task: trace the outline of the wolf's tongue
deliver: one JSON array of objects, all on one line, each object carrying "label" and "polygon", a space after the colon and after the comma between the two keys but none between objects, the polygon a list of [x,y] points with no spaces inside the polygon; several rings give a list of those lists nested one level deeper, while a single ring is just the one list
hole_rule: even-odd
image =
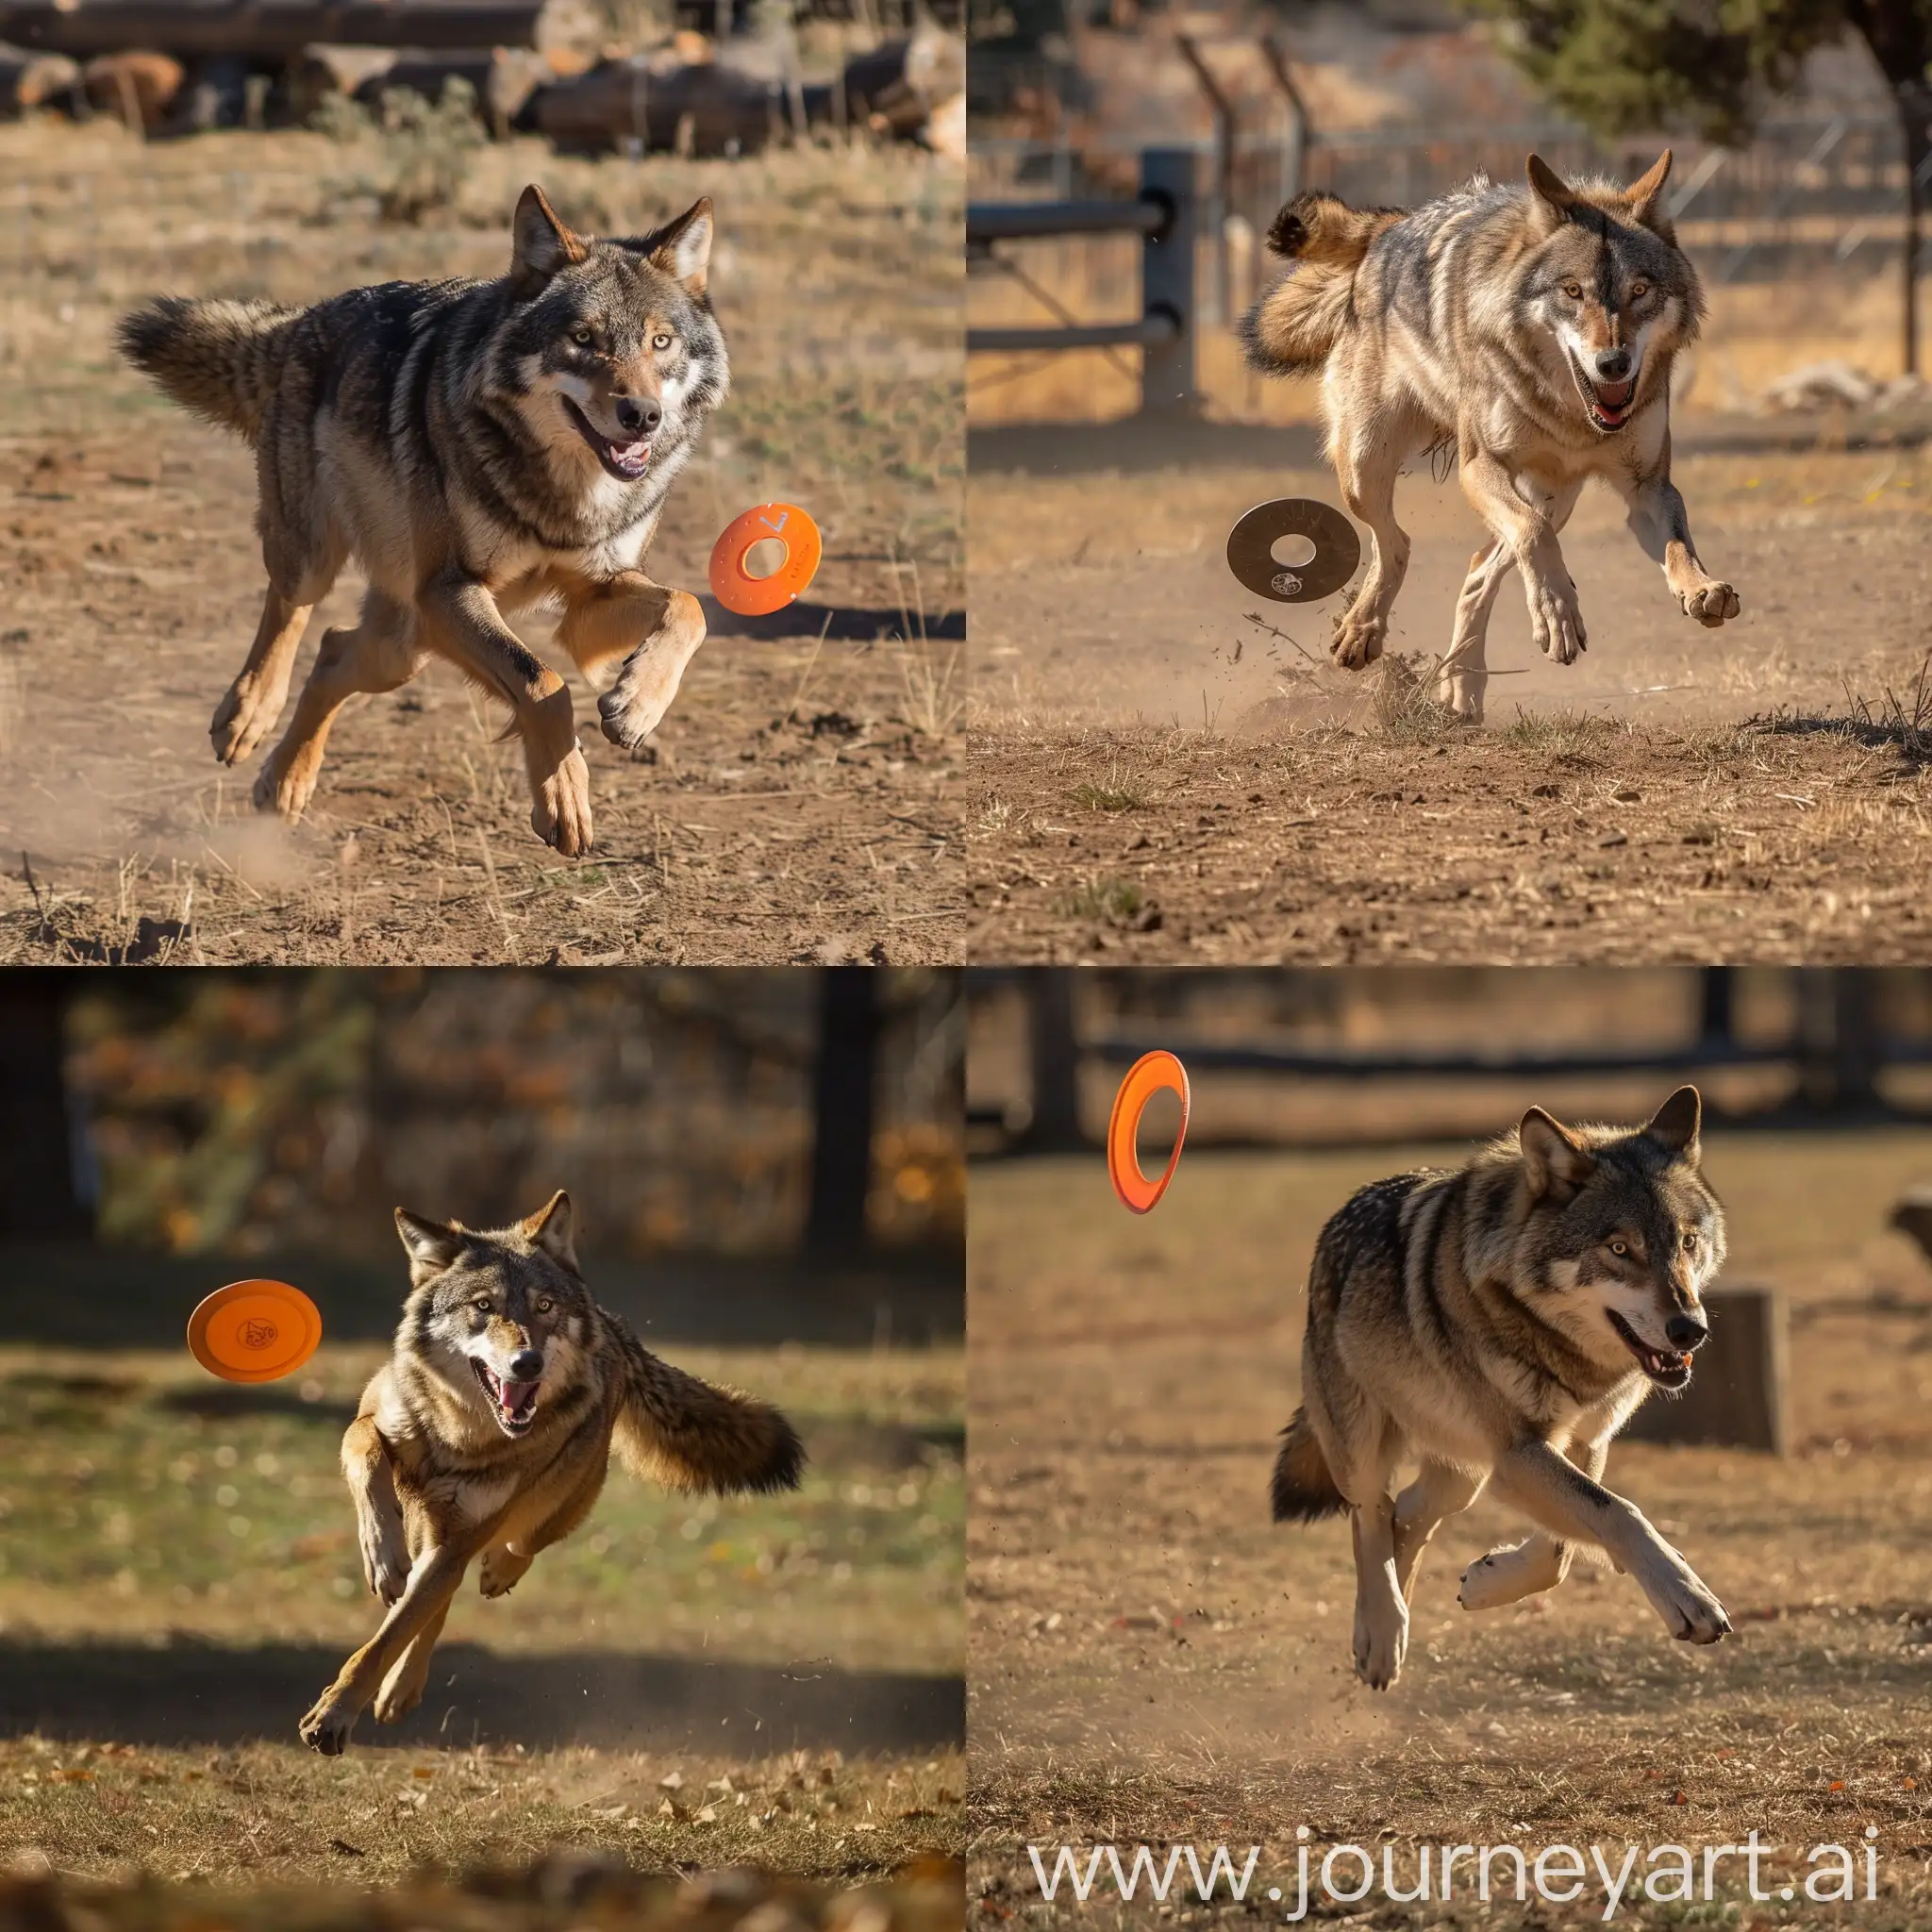
[{"label": "wolf's tongue", "polygon": [[1633,384],[1630,379],[1620,383],[1610,383],[1600,385],[1597,392],[1600,403],[1608,409],[1621,409],[1628,401]]},{"label": "wolf's tongue", "polygon": [[500,1403],[505,1414],[514,1415],[524,1407],[526,1400],[539,1386],[532,1382],[517,1382],[506,1380],[500,1384]]}]

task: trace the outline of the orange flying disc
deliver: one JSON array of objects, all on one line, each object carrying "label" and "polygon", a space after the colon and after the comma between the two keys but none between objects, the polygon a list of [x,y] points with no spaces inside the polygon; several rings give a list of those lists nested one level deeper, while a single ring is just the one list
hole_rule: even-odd
[{"label": "orange flying disc", "polygon": [[[1108,1158],[1110,1180],[1121,1201],[1134,1213],[1143,1214],[1151,1210],[1163,1195],[1177,1167],[1188,1124],[1191,1100],[1188,1074],[1174,1054],[1157,1049],[1136,1061],[1125,1076],[1114,1100],[1108,1134]],[[1143,1112],[1156,1092],[1173,1090],[1180,1098],[1181,1119],[1165,1170],[1157,1181],[1149,1181],[1140,1168],[1137,1151],[1139,1128]]]},{"label": "orange flying disc", "polygon": [[198,1362],[215,1375],[239,1384],[272,1381],[291,1374],[310,1358],[322,1338],[322,1317],[314,1303],[298,1289],[277,1280],[250,1279],[225,1286],[205,1298],[194,1309],[188,1324],[188,1345]]},{"label": "orange flying disc", "polygon": [[[709,561],[709,584],[716,598],[728,609],[742,616],[769,615],[784,608],[810,584],[822,558],[822,536],[810,516],[796,505],[775,502],[756,507],[734,519],[718,540]],[[784,545],[785,558],[775,572],[763,577],[751,576],[745,569],[746,557],[754,545],[771,538]]]}]

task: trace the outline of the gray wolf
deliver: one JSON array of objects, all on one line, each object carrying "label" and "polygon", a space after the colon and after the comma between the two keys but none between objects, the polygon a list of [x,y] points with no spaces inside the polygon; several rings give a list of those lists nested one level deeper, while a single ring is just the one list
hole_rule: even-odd
[{"label": "gray wolf", "polygon": [[1472,559],[1434,694],[1468,721],[1481,722],[1487,676],[1484,647],[1491,608],[1511,568],[1521,570],[1534,638],[1541,651],[1567,665],[1586,647],[1585,622],[1557,540],[1588,478],[1598,476],[1624,498],[1629,526],[1689,616],[1713,629],[1740,612],[1737,590],[1706,572],[1692,541],[1684,502],[1670,479],[1669,379],[1674,356],[1695,338],[1707,308],[1698,275],[1678,244],[1663,199],[1671,152],[1626,190],[1598,179],[1570,186],[1532,154],[1524,188],[1498,187],[1483,177],[1419,209],[1353,209],[1328,194],[1304,194],[1280,210],[1268,241],[1291,265],[1242,321],[1249,364],[1264,374],[1322,375],[1330,456],[1349,508],[1373,533],[1372,560],[1357,597],[1338,623],[1331,648],[1338,663],[1357,669],[1380,656],[1411,547],[1393,512],[1396,475],[1421,451],[1454,447],[1465,492],[1492,535]]},{"label": "gray wolf", "polygon": [[325,1756],[341,1753],[359,1712],[373,1701],[378,1721],[394,1722],[417,1705],[449,1607],[471,1563],[480,1557],[479,1587],[486,1598],[508,1594],[541,1551],[576,1529],[600,1495],[613,1451],[632,1474],[684,1491],[727,1493],[796,1488],[806,1455],[791,1424],[770,1404],[694,1377],[648,1353],[625,1325],[591,1299],[575,1253],[571,1203],[561,1191],[537,1212],[503,1230],[476,1231],[396,1210],[412,1282],[390,1361],[370,1380],[342,1444],[341,1465],[354,1501],[366,1582],[388,1611],[375,1636],[356,1652],[300,1724],[301,1738]]},{"label": "gray wolf", "polygon": [[670,488],[728,386],[726,345],[707,294],[714,214],[708,199],[647,235],[600,242],[574,234],[533,184],[514,209],[510,272],[496,281],[397,282],[354,290],[297,311],[262,301],[157,299],[120,321],[120,351],[182,406],[245,437],[257,450],[259,532],[269,581],[255,644],[210,725],[216,757],[228,765],[247,758],[279,721],[308,617],[352,556],[369,579],[356,625],[326,630],[289,729],[261,766],[255,802],[294,820],[310,801],[334,716],[350,697],[399,688],[437,654],[508,707],[525,753],[537,834],[569,856],[592,845],[588,775],[564,680],[525,648],[505,617],[542,604],[561,608],[557,641],[584,671],[625,660],[598,705],[606,736],[632,749],[660,722],[706,630],[694,597],[654,583],[641,567]]},{"label": "gray wolf", "polygon": [[[1483,1557],[1462,1574],[1459,1602],[1470,1610],[1491,1608],[1555,1587],[1568,1572],[1575,1544],[1596,1545],[1635,1579],[1675,1639],[1708,1644],[1731,1629],[1720,1601],[1633,1505],[1602,1485],[1609,1441],[1654,1388],[1683,1389],[1708,1327],[1700,1298],[1726,1256],[1724,1213],[1700,1171],[1701,1097],[1683,1087],[1642,1127],[1565,1126],[1541,1108],[1457,1170],[1400,1174],[1362,1189],[1325,1224],[1309,1275],[1302,1405],[1287,1426],[1272,1483],[1276,1522],[1351,1515],[1357,1580],[1353,1655],[1357,1674],[1376,1690],[1395,1682],[1407,1649],[1409,1598],[1422,1552],[1441,1521],[1470,1506],[1486,1487],[1539,1526],[1524,1542]],[[1412,1457],[1421,1473],[1397,1497],[1390,1492],[1394,1470]]]}]

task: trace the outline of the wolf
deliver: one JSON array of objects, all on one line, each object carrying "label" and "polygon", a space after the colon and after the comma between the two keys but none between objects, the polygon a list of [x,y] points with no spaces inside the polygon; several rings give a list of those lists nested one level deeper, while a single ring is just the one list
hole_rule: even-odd
[{"label": "wolf", "polygon": [[557,641],[586,674],[624,659],[598,706],[606,737],[634,749],[662,719],[707,629],[695,597],[652,581],[642,564],[671,487],[729,385],[728,354],[708,291],[715,215],[708,198],[647,235],[599,241],[575,234],[533,183],[515,205],[509,273],[495,281],[395,282],[356,289],[299,310],[258,300],[158,298],[120,320],[119,350],[186,408],[241,434],[256,448],[262,552],[269,581],[253,647],[209,727],[216,757],[229,766],[248,758],[280,719],[308,617],[352,556],[368,577],[357,625],[326,630],[288,730],[261,765],[254,801],[293,821],[311,800],[333,718],[351,696],[396,690],[439,655],[508,707],[527,764],[534,831],[566,856],[584,854],[593,843],[588,776],[566,683],[521,642],[506,617],[540,605],[561,608]]},{"label": "wolf", "polygon": [[1261,374],[1322,375],[1328,452],[1349,509],[1373,534],[1371,565],[1330,645],[1336,661],[1354,670],[1379,657],[1411,550],[1393,510],[1396,475],[1420,451],[1454,448],[1464,491],[1491,534],[1472,560],[1434,689],[1438,700],[1473,724],[1482,722],[1487,680],[1485,647],[1491,610],[1510,569],[1521,570],[1535,642],[1565,665],[1587,646],[1583,615],[1557,541],[1586,480],[1597,475],[1624,498],[1629,526],[1688,616],[1713,629],[1740,614],[1739,591],[1706,570],[1693,544],[1684,500],[1671,481],[1670,380],[1674,356],[1696,338],[1707,309],[1700,279],[1677,240],[1663,198],[1673,158],[1669,150],[1627,190],[1599,179],[1570,185],[1531,154],[1524,188],[1496,185],[1484,176],[1418,209],[1357,209],[1325,193],[1302,194],[1279,210],[1268,242],[1291,266],[1242,319],[1247,361]]},{"label": "wolf", "polygon": [[[1310,1272],[1301,1406],[1286,1427],[1271,1487],[1275,1522],[1351,1515],[1357,1582],[1353,1655],[1357,1674],[1378,1690],[1396,1681],[1407,1647],[1409,1600],[1421,1555],[1439,1524],[1490,1489],[1539,1526],[1523,1543],[1484,1556],[1462,1574],[1459,1601],[1469,1610],[1492,1608],[1555,1587],[1567,1574],[1576,1544],[1598,1545],[1637,1582],[1675,1639],[1705,1644],[1731,1629],[1721,1602],[1633,1505],[1602,1485],[1609,1442],[1654,1388],[1682,1390],[1708,1328],[1701,1296],[1726,1257],[1724,1212],[1701,1171],[1701,1096],[1687,1085],[1640,1128],[1562,1124],[1541,1108],[1458,1169],[1395,1175],[1360,1190],[1323,1228]],[[1413,1457],[1421,1473],[1397,1497],[1390,1493],[1393,1470]]]},{"label": "wolf", "polygon": [[571,1202],[560,1191],[542,1208],[504,1229],[481,1232],[396,1210],[411,1282],[391,1359],[369,1382],[341,1445],[341,1465],[355,1506],[365,1581],[388,1610],[375,1635],[353,1654],[298,1726],[302,1739],[324,1755],[340,1755],[361,1710],[373,1701],[377,1720],[394,1723],[420,1702],[432,1652],[469,1565],[478,1557],[481,1594],[502,1597],[527,1573],[537,1556],[581,1524],[602,1491],[612,1451],[633,1474],[692,1492],[772,1491],[797,1488],[806,1455],[791,1423],[769,1403],[689,1374],[648,1353],[623,1322],[591,1299],[575,1251]]}]

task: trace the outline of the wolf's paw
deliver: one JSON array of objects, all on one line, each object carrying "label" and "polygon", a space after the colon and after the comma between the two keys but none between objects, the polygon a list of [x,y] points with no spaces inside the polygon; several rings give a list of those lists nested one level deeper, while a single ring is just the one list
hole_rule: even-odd
[{"label": "wolf's paw", "polygon": [[1352,611],[1338,621],[1330,645],[1331,656],[1340,667],[1352,670],[1360,669],[1380,658],[1383,652],[1386,633],[1385,620],[1375,616],[1357,617]]},{"label": "wolf's paw", "polygon": [[1432,694],[1437,704],[1453,714],[1458,723],[1479,727],[1484,722],[1486,673],[1466,673],[1462,674],[1445,674],[1438,678]]},{"label": "wolf's paw", "polygon": [[499,1547],[486,1552],[479,1566],[478,1584],[480,1593],[487,1598],[497,1598],[508,1594],[530,1569],[533,1557],[515,1554],[507,1548]]},{"label": "wolf's paw", "polygon": [[253,801],[257,810],[275,813],[291,824],[300,820],[312,799],[319,772],[319,761],[296,757],[284,767],[279,759],[273,758],[261,768],[253,789]]},{"label": "wolf's paw", "polygon": [[1532,636],[1541,651],[1562,664],[1571,664],[1587,647],[1587,633],[1573,582],[1547,579],[1532,587],[1528,598]]},{"label": "wolf's paw", "polygon": [[424,1691],[424,1683],[419,1677],[400,1684],[385,1683],[371,1708],[377,1721],[384,1724],[394,1724],[420,1706]]},{"label": "wolf's paw", "polygon": [[354,1715],[335,1704],[332,1693],[325,1693],[300,1722],[299,1734],[305,1742],[324,1756],[342,1755],[354,1724]]},{"label": "wolf's paw", "polygon": [[1563,1563],[1552,1545],[1539,1536],[1523,1544],[1494,1551],[1470,1564],[1461,1576],[1457,1603],[1468,1611],[1482,1611],[1501,1607],[1554,1587],[1561,1580]]},{"label": "wolf's paw", "polygon": [[588,767],[579,745],[575,747],[550,774],[539,782],[530,823],[538,837],[566,857],[580,857],[591,850],[592,833]]},{"label": "wolf's paw", "polygon": [[1720,1601],[1688,1567],[1669,1576],[1652,1599],[1674,1639],[1702,1645],[1715,1642],[1731,1633],[1732,1626]]},{"label": "wolf's paw", "polygon": [[1680,601],[1685,613],[1707,627],[1715,628],[1740,614],[1741,605],[1738,592],[1730,583],[1715,580],[1707,580],[1702,586],[1681,596]]},{"label": "wolf's paw", "polygon": [[361,1538],[360,1549],[366,1582],[371,1592],[386,1606],[393,1606],[401,1597],[406,1587],[411,1565],[399,1539],[377,1533]]},{"label": "wolf's paw", "polygon": [[279,715],[282,701],[264,691],[254,676],[245,672],[239,676],[219,704],[210,724],[210,741],[218,762],[231,766],[247,758],[256,750]]},{"label": "wolf's paw", "polygon": [[1357,1675],[1371,1689],[1380,1690],[1390,1689],[1397,1679],[1405,1657],[1408,1629],[1406,1616],[1368,1617],[1358,1607],[1354,1630],[1353,1659]]}]

